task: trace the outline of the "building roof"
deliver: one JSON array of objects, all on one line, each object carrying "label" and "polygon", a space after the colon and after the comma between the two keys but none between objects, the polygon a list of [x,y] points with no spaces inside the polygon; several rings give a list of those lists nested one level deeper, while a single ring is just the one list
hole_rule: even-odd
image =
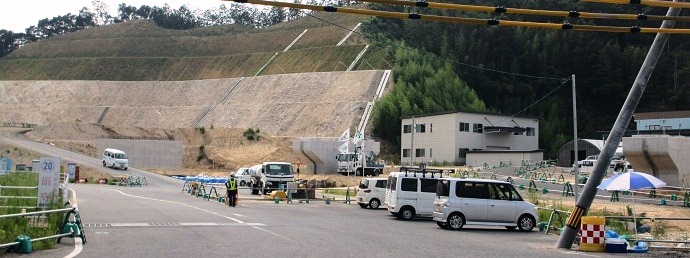
[{"label": "building roof", "polygon": [[543,150],[539,149],[535,149],[537,150],[475,150],[467,151],[467,153],[536,153],[543,152]]},{"label": "building roof", "polygon": [[634,116],[634,120],[637,121],[639,120],[656,119],[681,118],[690,118],[690,110],[686,110],[684,111],[669,111],[655,112],[639,113],[635,113]]},{"label": "building roof", "polygon": [[401,119],[405,119],[425,117],[442,115],[458,113],[480,114],[489,115],[493,115],[509,117],[525,118],[534,119],[538,119],[538,117],[534,116],[521,116],[513,115],[515,116],[506,115],[498,113],[484,112],[480,112],[460,111],[444,111],[446,112],[441,112],[424,114],[409,116],[405,116],[401,117]]}]

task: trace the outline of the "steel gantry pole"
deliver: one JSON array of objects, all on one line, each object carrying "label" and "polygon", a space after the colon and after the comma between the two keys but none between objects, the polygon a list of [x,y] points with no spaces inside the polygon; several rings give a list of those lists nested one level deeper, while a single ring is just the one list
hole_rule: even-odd
[{"label": "steel gantry pole", "polygon": [[[593,200],[597,191],[596,186],[600,184],[603,178],[615,151],[618,146],[636,108],[660,56],[664,46],[670,34],[660,33],[656,36],[628,95],[609,135],[602,151],[595,165],[591,176],[585,185],[583,191],[566,223],[567,224],[556,245],[557,248],[570,249],[576,237],[582,216],[585,215]],[[674,27],[675,21],[667,20],[662,23],[660,28],[663,29]],[[667,12],[666,16],[674,16],[679,14],[681,9],[672,7]],[[674,0],[674,3],[682,1]]]},{"label": "steel gantry pole", "polygon": [[579,179],[578,152],[578,144],[577,123],[576,90],[575,76],[573,73],[572,78],[572,91],[573,113],[573,130],[574,138],[573,142],[574,148],[574,167],[575,183],[573,188],[575,201],[577,203],[578,198],[579,186],[578,177]]}]

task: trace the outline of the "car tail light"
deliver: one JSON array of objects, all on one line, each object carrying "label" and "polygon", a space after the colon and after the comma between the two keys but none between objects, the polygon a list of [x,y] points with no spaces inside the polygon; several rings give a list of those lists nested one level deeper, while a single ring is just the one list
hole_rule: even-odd
[{"label": "car tail light", "polygon": [[363,192],[368,193],[372,192],[371,191],[370,189],[366,189],[364,190],[363,191]]}]

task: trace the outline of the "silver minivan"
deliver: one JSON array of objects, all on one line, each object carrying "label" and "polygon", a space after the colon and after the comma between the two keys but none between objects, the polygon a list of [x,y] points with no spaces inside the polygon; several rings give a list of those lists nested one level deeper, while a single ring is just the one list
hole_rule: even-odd
[{"label": "silver minivan", "polygon": [[523,231],[531,231],[536,225],[538,214],[536,206],[524,200],[512,185],[506,182],[496,180],[451,178],[439,181],[437,188],[437,196],[434,202],[433,218],[441,228],[460,229],[465,225],[503,226],[510,230],[518,228]]}]

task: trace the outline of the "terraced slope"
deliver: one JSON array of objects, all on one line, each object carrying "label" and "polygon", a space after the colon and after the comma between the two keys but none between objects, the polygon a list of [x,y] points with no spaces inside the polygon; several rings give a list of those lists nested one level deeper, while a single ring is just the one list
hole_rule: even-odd
[{"label": "terraced slope", "polygon": [[144,82],[100,81],[0,81],[0,95],[8,97],[0,98],[0,122],[25,122],[45,125],[58,122],[68,122],[97,123],[102,115],[102,125],[124,125],[145,128],[157,128],[168,129],[193,127],[201,120],[200,126],[235,128],[259,127],[263,132],[279,136],[295,136],[312,135],[315,129],[320,136],[336,136],[349,127],[357,126],[367,102],[371,100],[383,74],[382,70],[269,75],[256,77],[187,81],[148,81]]},{"label": "terraced slope", "polygon": [[[227,25],[185,30],[172,30],[158,27],[150,20],[140,20],[85,30],[29,44],[0,60],[0,80],[97,80],[120,81],[148,81],[161,80],[172,81],[229,78],[255,75],[271,58],[276,52],[280,52],[261,73],[260,75],[301,72],[319,72],[344,71],[368,42],[360,34],[353,34],[342,46],[336,46],[349,31],[312,17],[306,17],[267,28],[259,29],[236,25]],[[382,61],[383,50],[371,48],[354,69],[390,69],[389,65]],[[323,13],[317,16],[345,28],[354,28],[365,17]],[[282,53],[304,30],[308,31],[287,51]]]}]

